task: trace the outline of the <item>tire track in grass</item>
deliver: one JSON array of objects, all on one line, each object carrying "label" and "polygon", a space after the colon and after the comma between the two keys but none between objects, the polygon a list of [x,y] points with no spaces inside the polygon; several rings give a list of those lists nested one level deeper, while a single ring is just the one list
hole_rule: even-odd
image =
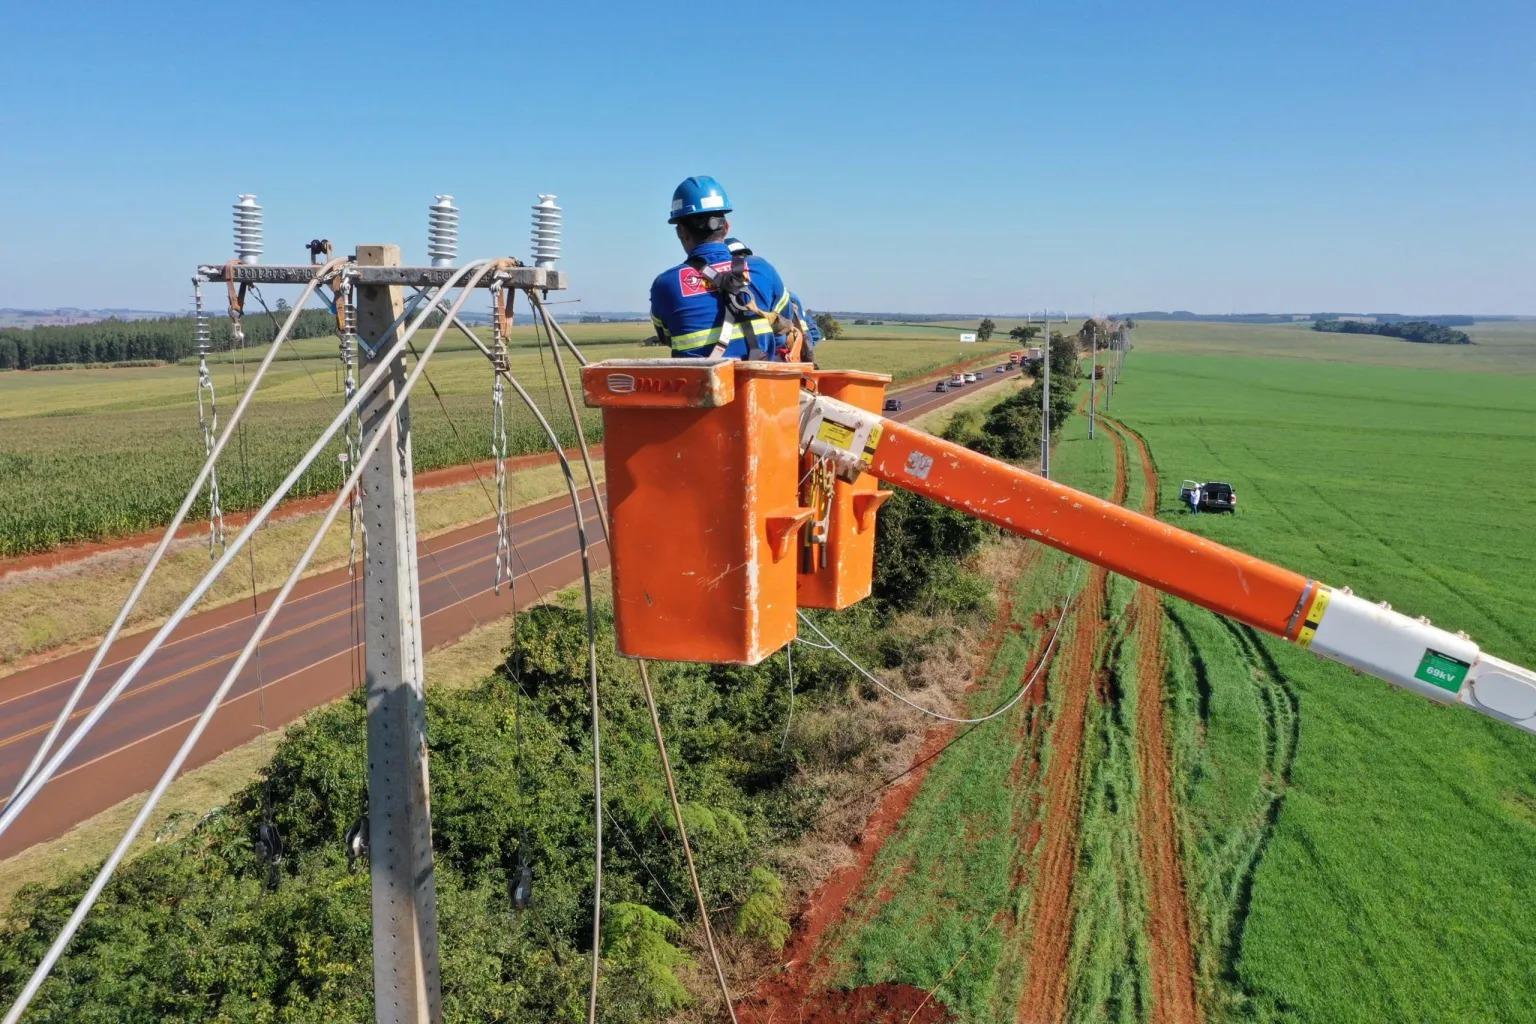
[{"label": "tire track in grass", "polygon": [[[1135,747],[1140,793],[1137,810],[1139,841],[1147,898],[1151,998],[1149,1020],[1154,1024],[1193,1024],[1203,1019],[1195,992],[1195,964],[1187,893],[1179,851],[1171,766],[1163,706],[1164,658],[1162,648],[1163,608],[1159,593],[1140,583],[1135,598],[1135,627],[1138,635],[1136,737]],[[1156,515],[1160,480],[1144,439],[1118,422],[1105,419],[1115,433],[1129,435],[1136,448],[1144,480],[1142,510],[1146,515]]]},{"label": "tire track in grass", "polygon": [[[1058,685],[1063,689],[1060,710],[1049,731],[1049,759],[1045,774],[1044,843],[1029,909],[1029,945],[1025,989],[1018,1008],[1018,1019],[1026,1023],[1066,1020],[1069,985],[1069,958],[1074,910],[1072,891],[1078,860],[1082,784],[1081,753],[1088,701],[1101,665],[1101,640],[1106,631],[1107,569],[1092,565],[1078,600],[1071,644]],[[1115,477],[1111,500],[1122,504],[1128,490],[1124,441],[1112,431],[1115,448]]]}]

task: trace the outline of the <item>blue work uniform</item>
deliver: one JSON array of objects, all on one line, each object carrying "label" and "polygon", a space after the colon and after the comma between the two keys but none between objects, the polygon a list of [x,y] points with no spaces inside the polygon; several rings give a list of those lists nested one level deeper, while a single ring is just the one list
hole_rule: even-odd
[{"label": "blue work uniform", "polygon": [[822,339],[822,335],[812,313],[807,309],[798,295],[791,293],[790,302],[805,331],[806,356],[810,355]]},{"label": "blue work uniform", "polygon": [[[669,343],[674,357],[708,357],[719,343],[724,343],[723,357],[746,358],[750,344],[740,323],[728,323],[721,298],[707,288],[702,274],[685,262],[660,273],[652,284],[650,303],[651,318],[660,338]],[[786,314],[790,295],[774,266],[754,254],[745,258],[756,307],[766,313]],[[689,253],[690,259],[701,259],[722,272],[730,269],[732,256],[724,241],[703,243]],[[761,317],[750,318],[758,346],[771,358],[778,357],[786,341],[783,335],[774,335],[768,320]]]}]

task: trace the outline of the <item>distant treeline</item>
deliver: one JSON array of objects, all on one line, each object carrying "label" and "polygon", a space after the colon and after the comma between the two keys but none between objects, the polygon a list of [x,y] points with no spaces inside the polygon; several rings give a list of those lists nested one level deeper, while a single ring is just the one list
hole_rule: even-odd
[{"label": "distant treeline", "polygon": [[[138,320],[109,320],[84,324],[0,329],[0,370],[63,364],[93,364],[148,360],[172,362],[196,353],[193,316]],[[292,336],[296,338],[324,336],[335,331],[334,317],[327,311],[315,309],[302,311]],[[271,318],[262,310],[245,316],[244,325],[247,344],[269,344],[276,332]],[[220,351],[230,348],[230,322],[224,314],[209,317],[212,349]],[[277,311],[279,323],[286,315],[286,311]]]},{"label": "distant treeline", "polygon": [[1443,326],[1467,326],[1478,320],[1512,319],[1512,317],[1456,315],[1408,315],[1392,313],[1375,313],[1365,314],[1345,312],[1209,314],[1199,314],[1186,310],[1169,311],[1149,311],[1115,314],[1116,318],[1130,318],[1138,320],[1243,323],[1256,324],[1297,322],[1306,320],[1321,321],[1333,321],[1345,316],[1367,316],[1380,323],[1426,322]]},{"label": "distant treeline", "polygon": [[1467,333],[1427,320],[1417,320],[1380,323],[1340,320],[1319,320],[1313,324],[1313,330],[1338,333],[1372,334],[1394,337],[1417,343],[1462,345],[1473,344]]}]

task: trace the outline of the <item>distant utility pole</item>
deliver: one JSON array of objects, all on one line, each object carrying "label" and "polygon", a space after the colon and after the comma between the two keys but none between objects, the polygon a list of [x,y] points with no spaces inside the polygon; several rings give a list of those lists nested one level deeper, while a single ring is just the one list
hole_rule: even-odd
[{"label": "distant utility pole", "polygon": [[1093,325],[1090,330],[1091,342],[1092,347],[1091,351],[1089,421],[1089,439],[1094,439],[1095,433],[1097,378],[1097,326]]},{"label": "distant utility pole", "polygon": [[1043,372],[1041,476],[1050,479],[1050,450],[1051,428],[1050,395],[1051,357],[1050,314],[1046,309],[1042,314],[1042,325],[1043,339],[1042,352]]},{"label": "distant utility pole", "polygon": [[[408,372],[403,355],[395,359],[360,409],[364,448],[380,430],[388,435],[367,463],[360,479],[366,546],[364,585],[369,837],[376,1024],[437,1024],[442,1017],[426,737],[409,406],[403,404],[395,418],[386,415]],[[365,344],[362,379],[374,372],[371,351],[386,352],[403,317],[401,288],[367,283],[358,287],[357,334]],[[356,262],[360,268],[400,266],[400,248],[394,245],[360,245]]]}]

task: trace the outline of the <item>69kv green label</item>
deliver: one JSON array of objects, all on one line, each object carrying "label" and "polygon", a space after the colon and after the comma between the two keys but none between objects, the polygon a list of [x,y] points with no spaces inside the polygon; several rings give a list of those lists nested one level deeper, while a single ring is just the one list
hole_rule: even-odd
[{"label": "69kv green label", "polygon": [[1470,667],[1469,663],[1427,648],[1415,673],[1415,678],[1454,693],[1459,691]]}]

